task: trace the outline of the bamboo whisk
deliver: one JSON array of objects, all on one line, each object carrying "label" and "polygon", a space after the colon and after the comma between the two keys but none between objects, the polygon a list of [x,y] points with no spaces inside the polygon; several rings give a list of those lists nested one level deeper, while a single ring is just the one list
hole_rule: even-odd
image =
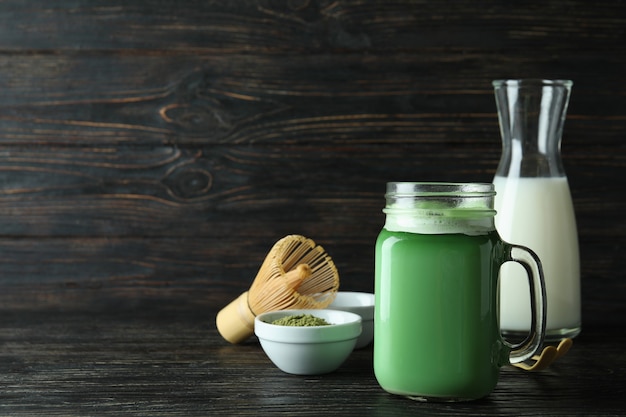
[{"label": "bamboo whisk", "polygon": [[276,242],[266,257],[249,290],[243,293],[219,312],[216,319],[217,328],[223,338],[232,343],[240,343],[254,333],[254,317],[263,312],[288,309],[319,309],[328,306],[334,299],[339,286],[339,278],[337,270],[330,256],[312,240],[298,235],[289,235]]}]

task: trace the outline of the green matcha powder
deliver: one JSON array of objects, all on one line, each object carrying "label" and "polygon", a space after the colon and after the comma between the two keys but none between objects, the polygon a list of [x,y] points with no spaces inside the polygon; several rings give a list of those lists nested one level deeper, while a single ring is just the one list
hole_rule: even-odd
[{"label": "green matcha powder", "polygon": [[275,320],[270,323],[276,325],[289,326],[319,326],[330,325],[327,321],[322,318],[316,317],[310,314],[299,314],[297,315],[286,316],[276,320]]}]

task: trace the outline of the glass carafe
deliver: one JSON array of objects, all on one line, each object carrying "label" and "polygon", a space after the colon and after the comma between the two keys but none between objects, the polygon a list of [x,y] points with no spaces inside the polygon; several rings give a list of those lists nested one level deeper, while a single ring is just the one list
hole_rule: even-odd
[{"label": "glass carafe", "polygon": [[[581,328],[580,267],[577,228],[569,184],[562,162],[560,150],[562,133],[572,84],[570,80],[558,80],[524,79],[520,80],[497,80],[493,82],[502,139],[502,154],[493,182],[496,190],[495,205],[497,212],[495,219],[496,227],[502,239],[530,247],[537,253],[542,263],[545,275],[547,302],[546,340],[551,341],[577,336]],[[526,334],[531,325],[530,298],[525,272],[518,265],[504,265],[501,269],[500,292],[500,325],[504,335]]]}]

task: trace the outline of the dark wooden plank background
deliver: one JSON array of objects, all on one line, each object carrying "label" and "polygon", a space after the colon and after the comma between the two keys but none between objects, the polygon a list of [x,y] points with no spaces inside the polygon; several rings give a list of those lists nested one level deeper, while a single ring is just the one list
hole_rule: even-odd
[{"label": "dark wooden plank background", "polygon": [[266,252],[277,239],[289,233],[302,233],[326,247],[340,269],[343,290],[373,290],[373,245],[382,224],[384,183],[393,180],[491,181],[500,155],[500,140],[491,80],[497,78],[571,78],[574,84],[562,146],[579,225],[583,281],[584,325],[624,322],[625,268],[621,265],[626,237],[626,195],[623,183],[626,154],[626,3],[622,1],[534,1],[511,4],[479,1],[200,1],[0,0],[0,304],[3,309],[122,309],[153,305],[214,311],[249,286]]}]

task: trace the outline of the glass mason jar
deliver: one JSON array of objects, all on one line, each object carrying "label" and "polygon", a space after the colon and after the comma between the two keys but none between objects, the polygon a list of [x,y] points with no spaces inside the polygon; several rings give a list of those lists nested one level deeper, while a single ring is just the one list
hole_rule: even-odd
[{"label": "glass mason jar", "polygon": [[[497,80],[493,82],[502,139],[502,155],[493,181],[497,194],[495,198],[496,228],[503,239],[531,247],[538,255],[542,263],[546,281],[547,303],[547,319],[546,340],[553,341],[578,335],[581,327],[580,276],[578,237],[574,211],[568,180],[562,162],[560,151],[561,139],[572,83],[568,80]],[[501,327],[506,336],[528,332],[531,320],[527,286],[523,279],[524,271],[514,265],[505,265],[502,269],[500,308]]]},{"label": "glass mason jar", "polygon": [[[528,248],[504,242],[497,233],[494,222],[494,184],[424,183],[394,183],[387,184],[385,224],[377,239],[375,257],[374,372],[381,387],[389,392],[411,398],[444,401],[470,400],[487,396],[497,383],[500,366],[523,361],[533,356],[542,345],[545,328],[545,292],[541,265],[536,255]],[[532,329],[524,341],[514,346],[502,338],[498,322],[498,272],[502,264],[510,261],[521,264],[528,273],[526,281],[532,294],[530,303]]]}]

